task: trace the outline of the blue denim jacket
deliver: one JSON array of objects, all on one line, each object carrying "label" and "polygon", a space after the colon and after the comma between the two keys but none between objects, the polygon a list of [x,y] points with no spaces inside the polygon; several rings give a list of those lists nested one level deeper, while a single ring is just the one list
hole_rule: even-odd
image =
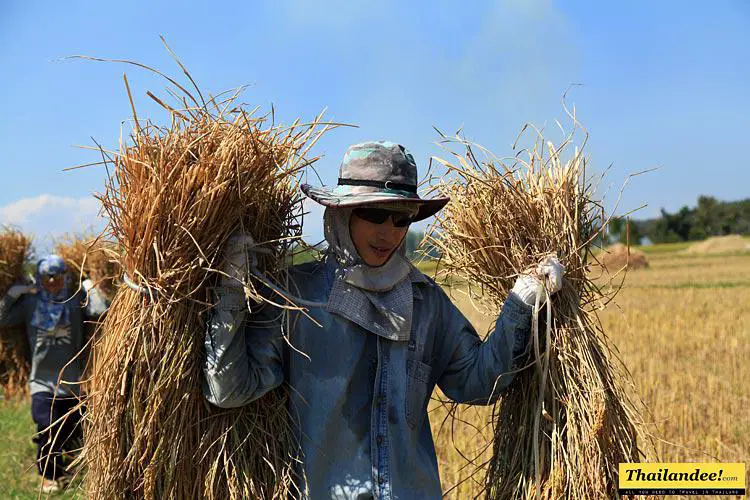
[{"label": "blue denim jacket", "polygon": [[85,343],[85,333],[84,322],[97,320],[106,310],[108,306],[107,300],[99,290],[95,288],[87,294],[82,290],[77,291],[75,295],[65,303],[69,311],[70,325],[61,330],[46,331],[37,329],[31,322],[39,298],[38,294],[25,294],[16,299],[6,294],[0,301],[0,327],[20,325],[25,325],[32,356],[31,370],[29,378],[30,394],[45,392],[55,393],[59,396],[79,395],[79,383],[84,366],[83,358],[79,354]]},{"label": "blue denim jacket", "polygon": [[[435,282],[416,271],[412,275],[414,301],[411,337],[408,342],[394,342],[375,335],[323,308],[310,308],[308,315],[322,326],[297,312],[282,316],[279,310],[267,305],[248,316],[241,299],[231,308],[232,298],[225,296],[213,310],[206,337],[205,395],[212,404],[222,407],[237,407],[252,401],[286,381],[290,386],[290,415],[295,418],[301,463],[299,473],[306,498],[361,499],[418,499],[442,497],[437,461],[426,408],[436,383],[449,398],[461,403],[484,404],[492,403],[512,379],[513,360],[524,352],[530,329],[531,308],[512,294],[507,300],[493,332],[483,343],[469,322]],[[298,265],[291,272],[292,281],[302,298],[324,302],[328,299],[335,264],[329,262]],[[281,337],[286,332],[293,348]]]}]

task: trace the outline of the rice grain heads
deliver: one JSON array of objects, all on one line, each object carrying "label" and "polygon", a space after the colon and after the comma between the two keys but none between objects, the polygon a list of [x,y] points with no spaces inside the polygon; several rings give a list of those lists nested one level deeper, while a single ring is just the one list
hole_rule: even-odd
[{"label": "rice grain heads", "polygon": [[[305,159],[308,150],[327,128],[318,122],[281,127],[240,107],[236,93],[222,100],[204,98],[196,87],[196,97],[170,79],[173,86],[181,89],[174,107],[148,93],[169,112],[170,125],[163,127],[134,118],[134,131],[117,153],[106,153],[110,178],[100,198],[109,220],[109,238],[120,247],[117,263],[142,292],[120,284],[93,350],[95,359],[83,457],[86,495],[94,499],[169,498],[173,499],[284,498],[294,486],[291,475],[290,424],[287,418],[285,388],[279,389],[240,409],[221,409],[211,406],[202,396],[202,368],[207,315],[212,301],[211,289],[219,275],[222,249],[230,234],[243,227],[265,251],[259,255],[259,269],[278,284],[284,285],[284,261],[290,246],[300,234],[302,206],[295,174],[313,161]],[[252,281],[244,289],[248,298],[261,298]]]},{"label": "rice grain heads", "polygon": [[[593,200],[582,149],[573,147],[573,135],[554,146],[538,131],[531,145],[518,153],[508,166],[490,153],[459,138],[445,141],[450,160],[438,159],[447,169],[447,174],[432,186],[443,196],[451,196],[451,201],[435,220],[429,240],[441,253],[438,273],[466,280],[470,297],[493,313],[500,309],[519,273],[530,271],[546,254],[555,253],[567,269],[562,289],[534,316],[529,360],[522,367],[493,408],[494,439],[492,457],[486,468],[485,494],[488,499],[529,498],[611,498],[617,495],[617,463],[639,461],[639,408],[628,395],[630,380],[600,327],[595,310],[603,295],[587,275],[586,263],[590,247],[600,229],[601,204]],[[461,153],[450,152],[451,144],[459,144]]]},{"label": "rice grain heads", "polygon": [[[0,386],[7,397],[26,394],[31,359],[30,348],[27,337],[25,327],[22,325],[14,327],[0,327]],[[1,227],[0,232],[0,298],[4,297],[11,286],[22,278],[23,266],[30,252],[31,246],[31,240],[19,231],[9,227]]]}]

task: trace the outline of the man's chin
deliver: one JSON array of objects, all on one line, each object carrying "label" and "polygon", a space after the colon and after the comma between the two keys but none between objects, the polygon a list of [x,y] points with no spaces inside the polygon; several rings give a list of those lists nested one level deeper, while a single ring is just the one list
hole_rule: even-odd
[{"label": "man's chin", "polygon": [[366,259],[365,262],[368,266],[373,267],[380,267],[384,265],[389,261],[393,254],[393,252],[386,257],[370,256],[370,258]]}]

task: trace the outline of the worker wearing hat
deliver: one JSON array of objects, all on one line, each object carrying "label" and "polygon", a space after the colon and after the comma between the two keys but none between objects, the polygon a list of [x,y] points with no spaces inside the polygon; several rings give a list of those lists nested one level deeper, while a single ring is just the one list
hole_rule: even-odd
[{"label": "worker wearing hat", "polygon": [[251,234],[233,236],[225,251],[225,273],[206,334],[205,395],[210,402],[220,407],[238,407],[256,399],[286,381],[291,387],[289,407],[297,433],[298,457],[297,481],[303,498],[380,499],[442,498],[437,461],[426,407],[435,385],[456,402],[490,405],[508,385],[527,352],[533,301],[542,286],[554,293],[560,288],[564,269],[554,257],[541,263],[535,275],[520,275],[493,329],[484,341],[437,284],[414,267],[405,256],[404,240],[410,224],[432,216],[449,202],[449,198],[421,198],[417,193],[417,168],[413,157],[403,146],[390,142],[368,142],[351,146],[344,155],[336,186],[301,186],[304,194],[324,206],[324,233],[328,246],[324,260],[290,268],[291,288],[308,306],[307,315],[291,312],[288,321],[279,321],[280,311],[266,304],[249,312],[240,285],[253,263]]},{"label": "worker wearing hat", "polygon": [[72,289],[64,260],[60,256],[52,254],[37,262],[35,284],[14,284],[0,301],[0,326],[25,325],[32,356],[29,386],[32,399],[32,416],[38,431],[34,438],[37,448],[37,468],[43,477],[42,492],[56,492],[69,475],[63,456],[81,445],[80,412],[73,409],[78,405],[79,384],[84,364],[79,354],[84,344],[84,320],[97,320],[107,309],[106,301],[90,280],[85,280],[80,291]]}]

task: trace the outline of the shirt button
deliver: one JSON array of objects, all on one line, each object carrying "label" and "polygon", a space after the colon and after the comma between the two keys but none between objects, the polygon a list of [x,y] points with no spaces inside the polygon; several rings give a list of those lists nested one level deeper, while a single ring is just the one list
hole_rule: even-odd
[{"label": "shirt button", "polygon": [[378,479],[378,483],[382,485],[385,481],[385,477],[381,475]]},{"label": "shirt button", "polygon": [[379,405],[380,405],[384,404],[385,400],[384,396],[383,395],[379,395],[376,400],[376,404]]},{"label": "shirt button", "polygon": [[382,445],[383,441],[383,437],[382,435],[378,435],[376,438],[376,441],[378,445]]}]

